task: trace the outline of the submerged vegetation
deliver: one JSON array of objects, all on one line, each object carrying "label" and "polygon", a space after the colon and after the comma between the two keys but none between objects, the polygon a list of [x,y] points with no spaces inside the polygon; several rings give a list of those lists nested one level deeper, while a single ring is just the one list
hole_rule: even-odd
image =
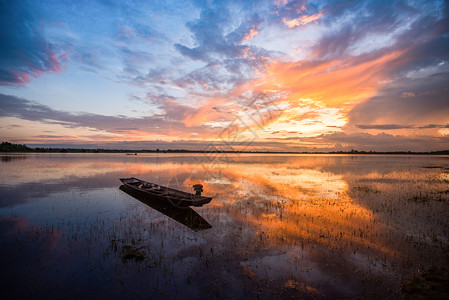
[{"label": "submerged vegetation", "polygon": [[122,259],[127,260],[134,259],[132,260],[140,261],[144,260],[146,257],[145,253],[146,252],[140,251],[143,247],[135,248],[133,246],[129,245],[125,245],[124,247],[123,245],[122,252],[123,252]]},{"label": "submerged vegetation", "polygon": [[401,288],[407,298],[413,299],[417,298],[426,299],[449,299],[449,248],[446,253],[442,258],[438,265],[431,266],[423,270],[419,270],[418,273],[413,275],[411,279],[406,281],[402,284]]},{"label": "submerged vegetation", "polygon": [[[1,162],[0,208],[1,264],[10,277],[5,279],[6,292],[14,298],[25,298],[37,295],[59,298],[68,291],[75,291],[76,298],[184,298],[393,298],[446,297],[448,259],[442,260],[449,248],[449,196],[446,179],[449,157],[419,156],[346,156],[230,155],[227,162],[210,162],[210,157],[187,155],[165,157],[150,155],[133,157],[106,154],[102,155],[23,155],[28,158]],[[199,181],[204,185],[204,194],[213,197],[212,203],[193,210],[211,226],[189,226],[189,220],[182,220],[166,209],[149,205],[119,189],[119,178],[125,175],[148,179],[160,183],[173,183],[177,189],[186,190]]]}]

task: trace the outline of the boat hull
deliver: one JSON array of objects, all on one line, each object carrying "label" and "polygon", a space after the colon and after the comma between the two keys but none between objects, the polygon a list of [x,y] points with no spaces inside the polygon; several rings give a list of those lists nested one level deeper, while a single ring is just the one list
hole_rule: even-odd
[{"label": "boat hull", "polygon": [[209,223],[190,207],[176,207],[166,201],[159,201],[125,185],[121,185],[120,190],[124,192],[130,196],[157,211],[182,224],[186,226],[195,231],[199,231],[209,229],[213,227]]},{"label": "boat hull", "polygon": [[120,178],[120,179],[124,185],[143,195],[159,201],[167,202],[177,207],[200,206],[208,203],[213,199],[210,197],[200,196],[166,187],[132,177],[130,178]]}]

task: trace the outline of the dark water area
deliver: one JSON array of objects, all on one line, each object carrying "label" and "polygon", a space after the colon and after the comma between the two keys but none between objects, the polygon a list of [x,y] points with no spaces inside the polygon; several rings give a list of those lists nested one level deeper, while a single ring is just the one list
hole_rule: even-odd
[{"label": "dark water area", "polygon": [[[449,156],[327,155],[207,154],[144,154],[135,156],[100,154],[0,154],[0,259],[1,271],[0,290],[3,299],[48,298],[76,299],[83,298],[177,299],[210,298],[262,299],[403,298],[408,290],[402,288],[428,270],[446,263],[449,246]],[[182,209],[142,199],[123,187],[118,178],[134,177],[192,193],[192,185],[200,183],[204,186],[203,195],[214,197],[210,203],[201,207]]]}]

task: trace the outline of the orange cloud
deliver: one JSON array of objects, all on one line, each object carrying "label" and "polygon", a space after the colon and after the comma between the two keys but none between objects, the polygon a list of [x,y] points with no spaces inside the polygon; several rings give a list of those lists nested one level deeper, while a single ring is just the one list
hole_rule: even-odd
[{"label": "orange cloud", "polygon": [[289,28],[293,28],[297,26],[302,26],[315,21],[322,17],[324,14],[324,12],[321,12],[316,14],[310,15],[303,15],[295,19],[294,19],[287,21],[286,17],[282,19],[285,25],[286,24]]},{"label": "orange cloud", "polygon": [[203,106],[193,115],[188,115],[184,120],[184,124],[188,127],[204,124],[206,122],[213,120],[217,120],[221,114],[216,108],[217,106],[226,101],[226,99],[222,98],[214,98],[210,100]]},{"label": "orange cloud", "polygon": [[[212,126],[216,123],[218,127],[225,126],[236,118],[241,118],[245,124],[240,129],[254,131],[258,138],[268,139],[279,133],[285,138],[299,138],[298,133],[303,138],[338,131],[344,126],[347,121],[346,115],[354,105],[375,95],[389,80],[388,71],[391,65],[403,63],[402,55],[405,51],[395,51],[377,56],[362,56],[341,58],[330,60],[319,60],[287,62],[283,61],[274,61],[265,65],[265,71],[259,73],[259,78],[236,87],[224,97],[213,98],[193,114],[187,115],[184,120],[184,124],[189,127],[204,125]],[[263,128],[250,118],[254,115],[259,118],[265,114],[259,112],[260,108],[252,107],[238,106],[235,100],[247,98],[247,95],[260,95],[277,95],[271,103],[275,106],[282,109],[282,114],[277,114],[270,113],[271,118],[263,120]],[[204,132],[196,138],[215,137],[216,132]]]},{"label": "orange cloud", "polygon": [[245,34],[242,40],[242,42],[244,42],[248,41],[252,39],[259,33],[258,28],[251,28],[249,32]]},{"label": "orange cloud", "polygon": [[316,101],[320,101],[328,106],[341,106],[347,104],[353,104],[367,99],[375,94],[388,80],[387,75],[383,72],[387,65],[399,58],[403,53],[403,51],[396,51],[384,55],[372,60],[358,62],[355,57],[325,61],[309,62],[304,61],[292,62],[274,62],[267,66],[265,77],[262,81],[255,83],[264,89],[275,88],[288,92],[290,101],[295,101],[301,98],[308,98]]},{"label": "orange cloud", "polygon": [[282,7],[289,3],[289,0],[274,0],[273,2],[278,8],[281,7]]}]

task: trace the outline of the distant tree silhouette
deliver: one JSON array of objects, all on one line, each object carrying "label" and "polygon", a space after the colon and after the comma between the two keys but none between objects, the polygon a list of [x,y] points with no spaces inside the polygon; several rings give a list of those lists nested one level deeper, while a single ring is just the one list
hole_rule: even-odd
[{"label": "distant tree silhouette", "polygon": [[33,150],[25,145],[19,144],[14,144],[7,142],[2,142],[0,145],[0,152],[28,152]]}]

